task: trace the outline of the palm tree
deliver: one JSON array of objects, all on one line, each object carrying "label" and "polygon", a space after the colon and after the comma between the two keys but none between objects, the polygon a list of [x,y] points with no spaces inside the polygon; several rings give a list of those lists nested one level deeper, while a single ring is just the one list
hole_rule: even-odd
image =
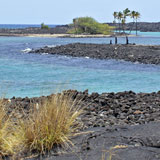
[{"label": "palm tree", "polygon": [[75,31],[77,35],[77,31],[76,24],[77,18],[75,18],[73,19],[73,23],[75,30]]},{"label": "palm tree", "polygon": [[[114,19],[114,21],[113,22],[116,28],[116,20],[118,17],[118,13],[116,12],[113,13]],[[117,31],[117,28],[116,29]]]},{"label": "palm tree", "polygon": [[130,11],[127,7],[124,11],[123,9],[123,13],[125,18],[130,15]]},{"label": "palm tree", "polygon": [[119,13],[115,12],[113,13],[114,19],[114,21],[116,21],[118,14]]},{"label": "palm tree", "polygon": [[126,20],[123,16],[121,23],[122,22],[123,33],[125,33],[125,26]]},{"label": "palm tree", "polygon": [[139,12],[135,12],[135,16],[136,24],[136,36],[137,34],[137,22],[140,17],[140,13]]},{"label": "palm tree", "polygon": [[135,21],[135,15],[136,11],[132,11],[130,14],[130,16],[133,20],[133,24],[131,28],[130,29],[130,35],[133,28]]},{"label": "palm tree", "polygon": [[125,24],[127,16],[130,16],[130,11],[127,7],[124,11],[123,9],[123,20],[124,18],[123,23],[123,31],[125,31]]},{"label": "palm tree", "polygon": [[118,14],[117,18],[119,21],[119,33],[120,31],[120,23],[122,22],[123,14],[122,12],[118,12]]}]

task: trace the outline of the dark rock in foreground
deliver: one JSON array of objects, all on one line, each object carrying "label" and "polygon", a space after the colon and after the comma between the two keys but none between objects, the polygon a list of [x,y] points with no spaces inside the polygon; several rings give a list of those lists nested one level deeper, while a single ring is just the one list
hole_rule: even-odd
[{"label": "dark rock in foreground", "polygon": [[[92,133],[88,133],[82,134],[79,136],[73,139],[73,141],[75,145],[70,153],[62,154],[52,154],[48,156],[50,157],[43,157],[43,159],[50,160],[81,160],[79,159],[86,160],[159,160],[160,158],[160,122],[156,122],[158,123],[152,123],[143,125],[131,126],[124,126],[126,127],[121,126],[113,127],[101,128],[97,128],[90,130],[86,130],[89,131],[93,131]],[[36,159],[31,158],[30,160],[36,160],[40,158],[34,158]],[[105,157],[105,159],[103,159],[103,154]]]},{"label": "dark rock in foreground", "polygon": [[[79,160],[80,158],[84,160],[102,160],[102,156],[104,153],[105,158],[112,157],[112,160],[147,160],[159,160],[160,158],[160,92],[146,93],[139,93],[137,94],[131,91],[126,92],[110,93],[104,93],[100,94],[96,93],[88,94],[87,90],[83,92],[79,92],[75,90],[69,90],[64,92],[65,95],[70,95],[73,100],[77,99],[80,106],[84,109],[84,113],[80,116],[79,123],[84,122],[83,129],[84,133],[71,139],[74,144],[74,146],[69,153],[63,154],[57,153],[57,151],[51,151],[48,155],[43,157],[42,159],[51,160]],[[8,111],[10,112],[14,109],[16,109],[18,114],[21,116],[21,112],[26,113],[37,103],[43,103],[44,100],[50,99],[51,96],[46,96],[34,98],[17,98],[13,97],[9,103],[8,101]],[[41,158],[39,157],[37,158],[28,158],[31,160],[36,160]]]},{"label": "dark rock in foreground", "polygon": [[119,45],[99,44],[87,44],[79,43],[75,43],[73,44],[64,45],[53,47],[46,47],[39,49],[31,51],[31,53],[47,53],[51,54],[64,55],[76,57],[87,57],[99,59],[110,59],[123,60],[133,62],[137,62],[147,64],[160,64],[160,46],[140,45]]}]

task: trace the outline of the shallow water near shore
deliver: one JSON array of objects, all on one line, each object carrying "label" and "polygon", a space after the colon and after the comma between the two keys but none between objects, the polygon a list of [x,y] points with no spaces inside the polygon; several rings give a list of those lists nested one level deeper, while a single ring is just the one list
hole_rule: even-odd
[{"label": "shallow water near shore", "polygon": [[[160,66],[139,64],[121,61],[109,60],[100,60],[84,58],[76,58],[63,56],[59,56],[43,54],[42,55],[25,53],[21,50],[25,50],[27,48],[37,48],[49,45],[49,46],[56,45],[79,42],[88,43],[109,43],[110,38],[42,38],[20,37],[0,37],[0,94],[5,94],[6,92],[6,97],[10,97],[14,96],[19,97],[26,97],[24,96],[32,97],[44,95],[47,95],[54,92],[66,89],[77,89],[82,91],[89,88],[89,92],[100,92],[98,93],[107,92],[117,92],[121,91],[132,90],[136,92],[151,92],[160,90]],[[160,39],[151,37],[131,37],[130,42],[138,44],[160,44]],[[120,43],[124,43],[126,39],[122,38],[118,38]]]}]

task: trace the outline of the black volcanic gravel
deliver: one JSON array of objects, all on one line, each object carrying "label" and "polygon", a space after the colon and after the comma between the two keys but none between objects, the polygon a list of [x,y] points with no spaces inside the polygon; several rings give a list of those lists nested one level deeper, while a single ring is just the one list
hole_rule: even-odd
[{"label": "black volcanic gravel", "polygon": [[[69,90],[65,93],[71,95],[72,95],[73,99],[81,100],[79,105],[84,109],[84,113],[81,116],[81,117],[80,121],[84,123],[84,124],[83,128],[98,127],[104,127],[112,125],[124,125],[128,124],[132,125],[139,124],[144,124],[153,121],[159,121],[160,119],[160,92],[154,93],[156,92],[150,93],[139,93],[137,94],[131,91],[127,92],[111,93],[104,93],[100,94],[96,93],[88,94],[88,92],[87,91],[83,92],[79,92],[75,90]],[[46,96],[48,97],[30,98],[13,98],[11,99],[11,103],[8,103],[8,107],[10,112],[16,107],[18,106],[19,109],[23,108],[26,113],[28,113],[28,110],[33,107],[36,103],[40,103],[44,100],[48,98],[50,98],[50,96]]]}]

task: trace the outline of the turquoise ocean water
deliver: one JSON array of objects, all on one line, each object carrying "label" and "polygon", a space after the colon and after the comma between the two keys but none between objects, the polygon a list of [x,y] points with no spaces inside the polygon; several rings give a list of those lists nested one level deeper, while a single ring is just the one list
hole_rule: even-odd
[{"label": "turquoise ocean water", "polygon": [[[136,92],[151,92],[160,90],[160,66],[152,65],[148,65],[121,61],[109,60],[101,60],[82,58],[77,58],[44,54],[32,54],[24,53],[22,50],[42,47],[47,45],[52,46],[70,43],[80,42],[87,43],[109,43],[111,38],[64,38],[43,38],[21,37],[0,37],[0,95],[4,94],[8,97],[16,96],[17,97],[26,97],[24,96],[33,97],[43,95],[47,95],[51,93],[65,89],[77,89],[81,91],[88,89],[90,93],[93,92],[115,92],[132,90]],[[153,44],[160,45],[160,33],[154,33],[148,32],[139,37],[133,37],[129,38],[131,43],[142,44]],[[119,38],[119,43],[125,43],[125,38]]]}]

